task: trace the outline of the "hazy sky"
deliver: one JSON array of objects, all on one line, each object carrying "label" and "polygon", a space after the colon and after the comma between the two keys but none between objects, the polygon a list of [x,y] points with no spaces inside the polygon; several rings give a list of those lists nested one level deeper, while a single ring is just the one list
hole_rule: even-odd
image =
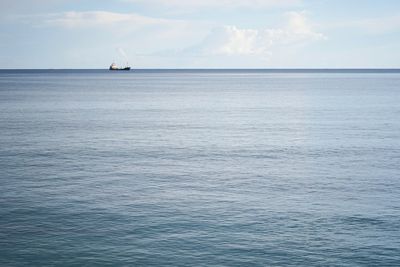
[{"label": "hazy sky", "polygon": [[293,68],[388,67],[400,67],[400,0],[185,0],[0,0],[0,68],[107,68],[113,60],[123,66],[127,60],[135,68]]}]

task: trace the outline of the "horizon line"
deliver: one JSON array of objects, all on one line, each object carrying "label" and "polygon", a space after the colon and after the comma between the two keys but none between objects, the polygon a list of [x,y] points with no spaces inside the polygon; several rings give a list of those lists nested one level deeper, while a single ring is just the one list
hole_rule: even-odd
[{"label": "horizon line", "polygon": [[221,72],[219,73],[228,72],[237,72],[260,73],[333,73],[380,73],[395,74],[400,73],[400,68],[142,68],[132,69],[128,71],[111,71],[107,68],[93,68],[95,69],[87,68],[44,68],[24,69],[20,68],[16,69],[4,69],[0,68],[0,73],[21,73],[25,72],[30,73],[51,73],[84,72],[88,73],[101,72],[136,73],[155,72],[180,72],[184,73],[195,72]]},{"label": "horizon line", "polygon": [[[366,67],[349,67],[341,68],[337,67],[331,68],[327,67],[321,68],[286,68],[281,68],[133,68],[130,70],[188,70],[400,70],[400,67],[390,68],[384,67],[386,68]],[[107,68],[0,68],[0,72],[2,70],[110,70]]]}]

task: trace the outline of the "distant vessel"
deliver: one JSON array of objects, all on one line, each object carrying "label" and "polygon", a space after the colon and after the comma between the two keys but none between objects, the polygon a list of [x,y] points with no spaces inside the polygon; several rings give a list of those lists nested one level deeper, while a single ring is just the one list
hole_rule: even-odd
[{"label": "distant vessel", "polygon": [[120,68],[114,63],[112,63],[109,68],[109,70],[120,70],[129,71],[131,69],[130,66],[129,67],[127,63],[126,67]]}]

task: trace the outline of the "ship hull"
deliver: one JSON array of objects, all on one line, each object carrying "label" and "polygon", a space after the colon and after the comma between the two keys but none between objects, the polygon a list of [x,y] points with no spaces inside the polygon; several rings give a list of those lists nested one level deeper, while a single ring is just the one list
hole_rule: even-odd
[{"label": "ship hull", "polygon": [[126,68],[109,68],[109,70],[114,71],[128,71],[132,68],[128,67],[124,67]]}]

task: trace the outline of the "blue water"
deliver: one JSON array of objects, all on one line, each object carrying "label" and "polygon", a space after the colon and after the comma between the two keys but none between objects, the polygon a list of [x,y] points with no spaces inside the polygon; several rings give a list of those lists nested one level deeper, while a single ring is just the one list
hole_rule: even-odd
[{"label": "blue water", "polygon": [[0,71],[0,266],[94,266],[98,265],[121,266],[400,266],[400,71],[266,71],[146,70],[126,72],[91,71],[25,71]]}]

